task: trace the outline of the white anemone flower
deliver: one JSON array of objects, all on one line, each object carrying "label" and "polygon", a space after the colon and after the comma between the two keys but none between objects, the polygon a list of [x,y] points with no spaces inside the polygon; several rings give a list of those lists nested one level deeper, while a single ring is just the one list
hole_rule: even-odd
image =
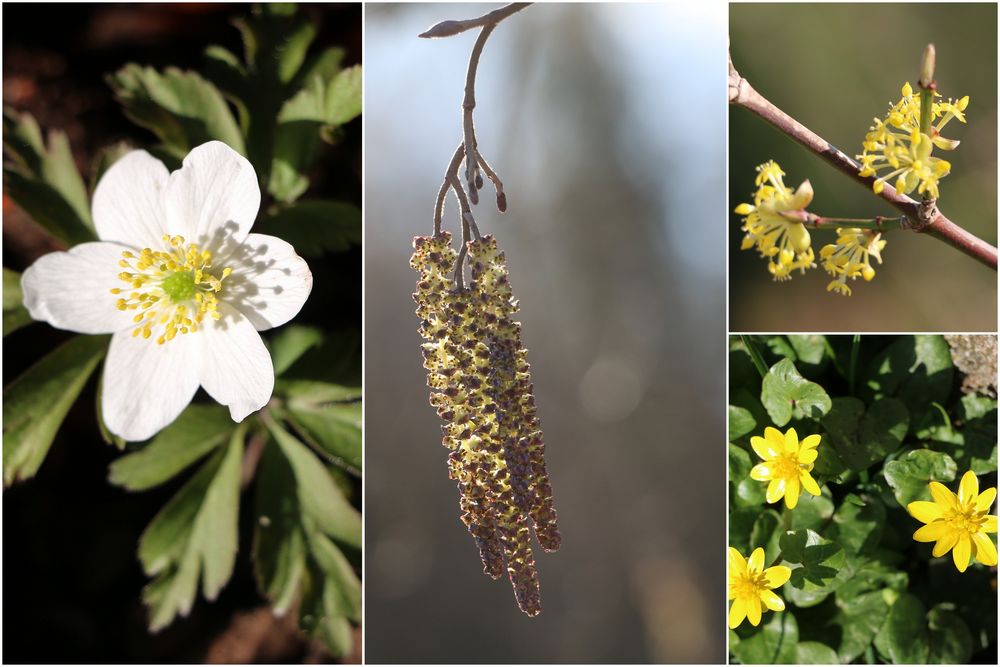
[{"label": "white anemone flower", "polygon": [[148,439],[170,423],[188,406],[200,385],[239,422],[268,403],[273,390],[274,374],[271,358],[258,332],[286,323],[298,313],[312,290],[312,275],[305,261],[284,240],[250,232],[262,200],[257,177],[250,162],[223,143],[215,141],[196,147],[186,156],[180,169],[172,173],[158,160],[143,150],[132,151],[115,162],[103,176],[93,194],[92,215],[99,240],[42,256],[22,276],[24,303],[32,317],[58,328],[86,334],[113,334],[104,367],[101,402],[102,417],[109,431],[129,441]]}]

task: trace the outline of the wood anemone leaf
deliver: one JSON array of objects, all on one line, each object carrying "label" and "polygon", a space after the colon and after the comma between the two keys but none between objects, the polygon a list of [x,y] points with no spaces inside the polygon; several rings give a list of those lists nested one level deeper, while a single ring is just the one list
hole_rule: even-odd
[{"label": "wood anemone leaf", "polygon": [[322,462],[310,449],[272,420],[268,420],[267,425],[274,440],[291,467],[296,481],[296,493],[302,512],[316,523],[317,528],[343,545],[361,549],[361,524],[360,513],[346,500]]},{"label": "wood anemone leaf", "polygon": [[28,114],[20,114],[11,109],[5,109],[3,117],[4,167],[4,192],[41,226],[68,246],[96,239],[90,215],[89,202],[85,185],[76,167],[66,134],[54,130],[49,133],[47,146],[35,118]]},{"label": "wood anemone leaf", "polygon": [[803,378],[791,360],[783,359],[770,368],[762,383],[761,400],[775,425],[780,427],[785,425],[794,417],[798,419],[808,418],[819,419],[831,409],[831,400],[826,391],[819,385]]},{"label": "wood anemone leaf", "polygon": [[362,242],[361,210],[353,204],[329,200],[303,200],[291,205],[277,208],[268,214],[261,222],[257,232],[278,237],[290,243],[300,255],[307,258],[321,257],[327,253],[344,251]]},{"label": "wood anemone leaf", "polygon": [[107,351],[109,336],[77,336],[62,344],[31,367],[4,389],[3,398],[3,464],[5,485],[34,476],[42,463],[62,422],[92,373]]},{"label": "wood anemone leaf", "polygon": [[130,63],[106,78],[117,99],[122,105],[129,119],[154,133],[162,143],[168,154],[179,161],[194,147],[211,140],[222,141],[241,154],[247,154],[242,133],[220,90],[196,72],[170,67],[161,73],[153,68]]},{"label": "wood anemone leaf", "polygon": [[238,547],[238,520],[241,467],[245,426],[239,426],[233,434],[227,446],[216,452],[154,518],[140,539],[139,557],[146,575],[156,577],[144,590],[143,598],[150,611],[150,630],[155,632],[169,625],[176,616],[186,616],[193,605],[200,577],[202,593],[207,600],[214,600],[231,576]]},{"label": "wood anemone leaf", "polygon": [[192,404],[170,425],[158,434],[151,442],[140,449],[118,459],[110,465],[109,481],[132,491],[145,490],[166,482],[214,449],[225,442],[235,426],[226,407],[216,404]]},{"label": "wood anemone leaf", "polygon": [[3,337],[31,323],[32,319],[22,302],[23,296],[20,283],[21,274],[4,266],[2,276]]}]

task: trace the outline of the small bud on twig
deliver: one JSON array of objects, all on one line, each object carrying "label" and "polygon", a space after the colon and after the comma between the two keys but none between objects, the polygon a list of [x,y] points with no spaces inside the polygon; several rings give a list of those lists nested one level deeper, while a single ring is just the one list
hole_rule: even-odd
[{"label": "small bud on twig", "polygon": [[934,81],[936,61],[936,52],[933,44],[928,44],[923,53],[921,59],[919,86],[924,89],[934,89]]}]

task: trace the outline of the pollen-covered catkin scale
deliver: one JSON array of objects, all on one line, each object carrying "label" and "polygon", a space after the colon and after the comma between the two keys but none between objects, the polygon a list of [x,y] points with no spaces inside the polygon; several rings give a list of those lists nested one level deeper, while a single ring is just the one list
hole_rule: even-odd
[{"label": "pollen-covered catkin scale", "polygon": [[560,541],[550,486],[544,464],[544,446],[535,408],[526,354],[521,344],[520,325],[510,318],[518,309],[510,288],[504,257],[491,235],[468,244],[467,248],[472,265],[472,284],[461,289],[452,278],[457,254],[451,246],[451,234],[441,233],[432,237],[415,237],[411,266],[420,274],[414,296],[422,322],[420,332],[427,342],[422,346],[432,403],[443,420],[443,445],[449,449],[449,475],[459,486],[463,522],[476,540],[486,574],[498,579],[506,568],[519,607],[531,617],[541,612],[539,585],[531,543],[532,523],[542,547],[549,552],[558,548]]}]

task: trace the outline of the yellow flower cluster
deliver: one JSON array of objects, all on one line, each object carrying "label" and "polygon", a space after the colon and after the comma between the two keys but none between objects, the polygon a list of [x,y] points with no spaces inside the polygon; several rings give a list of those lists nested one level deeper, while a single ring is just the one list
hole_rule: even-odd
[{"label": "yellow flower cluster", "polygon": [[539,584],[530,542],[532,524],[540,545],[547,551],[558,550],[561,541],[544,459],[544,445],[536,410],[526,353],[521,344],[520,324],[512,319],[518,308],[510,288],[504,256],[491,235],[467,244],[473,282],[467,287],[459,287],[452,277],[458,256],[446,231],[431,237],[415,237],[411,265],[420,275],[414,296],[425,342],[422,347],[432,404],[445,422],[443,445],[449,449],[449,476],[459,484],[462,519],[477,542],[486,575],[497,579],[506,567],[519,608],[531,617],[541,612]]},{"label": "yellow flower cluster", "polygon": [[863,154],[855,156],[861,163],[860,176],[876,176],[883,168],[891,171],[873,181],[873,192],[880,193],[890,179],[896,178],[895,187],[898,194],[908,194],[916,189],[919,194],[934,199],[939,197],[939,181],[951,171],[950,162],[932,155],[933,148],[950,151],[958,146],[960,142],[942,137],[941,130],[954,118],[965,124],[964,112],[969,102],[968,95],[958,100],[933,101],[930,116],[930,126],[924,134],[920,128],[921,101],[919,93],[915,94],[908,81],[901,89],[902,98],[890,108],[884,120],[876,118],[863,143]]},{"label": "yellow flower cluster", "polygon": [[[776,281],[789,280],[796,269],[804,274],[807,269],[816,267],[810,235],[804,223],[808,215],[806,209],[813,199],[813,190],[807,179],[794,192],[782,182],[785,174],[774,160],[757,166],[756,189],[753,204],[740,203],[734,211],[744,217],[742,251],[756,247],[762,257],[768,259],[768,270]],[[820,252],[823,268],[835,278],[827,285],[827,290],[848,296],[852,293],[846,281],[861,277],[868,282],[875,276],[875,270],[871,265],[871,257],[882,263],[881,251],[886,245],[881,233],[857,228],[837,228],[837,243],[825,245]]]},{"label": "yellow flower cluster", "polygon": [[876,275],[870,261],[873,256],[881,265],[881,251],[887,243],[878,232],[856,228],[837,228],[838,237],[836,243],[824,246],[820,253],[824,269],[835,279],[827,285],[827,291],[833,291],[847,296],[851,295],[851,288],[846,284],[848,279],[853,280],[860,277],[869,282]]},{"label": "yellow flower cluster", "polygon": [[753,204],[741,203],[734,211],[745,218],[742,230],[746,233],[740,249],[745,250],[756,247],[761,256],[768,260],[768,269],[775,280],[789,280],[793,271],[798,270],[803,274],[807,268],[814,267],[814,254],[810,245],[810,236],[801,219],[794,216],[794,212],[803,212],[813,199],[813,191],[809,181],[805,181],[794,191],[783,183],[785,173],[775,161],[771,160],[757,167],[756,187]]}]

